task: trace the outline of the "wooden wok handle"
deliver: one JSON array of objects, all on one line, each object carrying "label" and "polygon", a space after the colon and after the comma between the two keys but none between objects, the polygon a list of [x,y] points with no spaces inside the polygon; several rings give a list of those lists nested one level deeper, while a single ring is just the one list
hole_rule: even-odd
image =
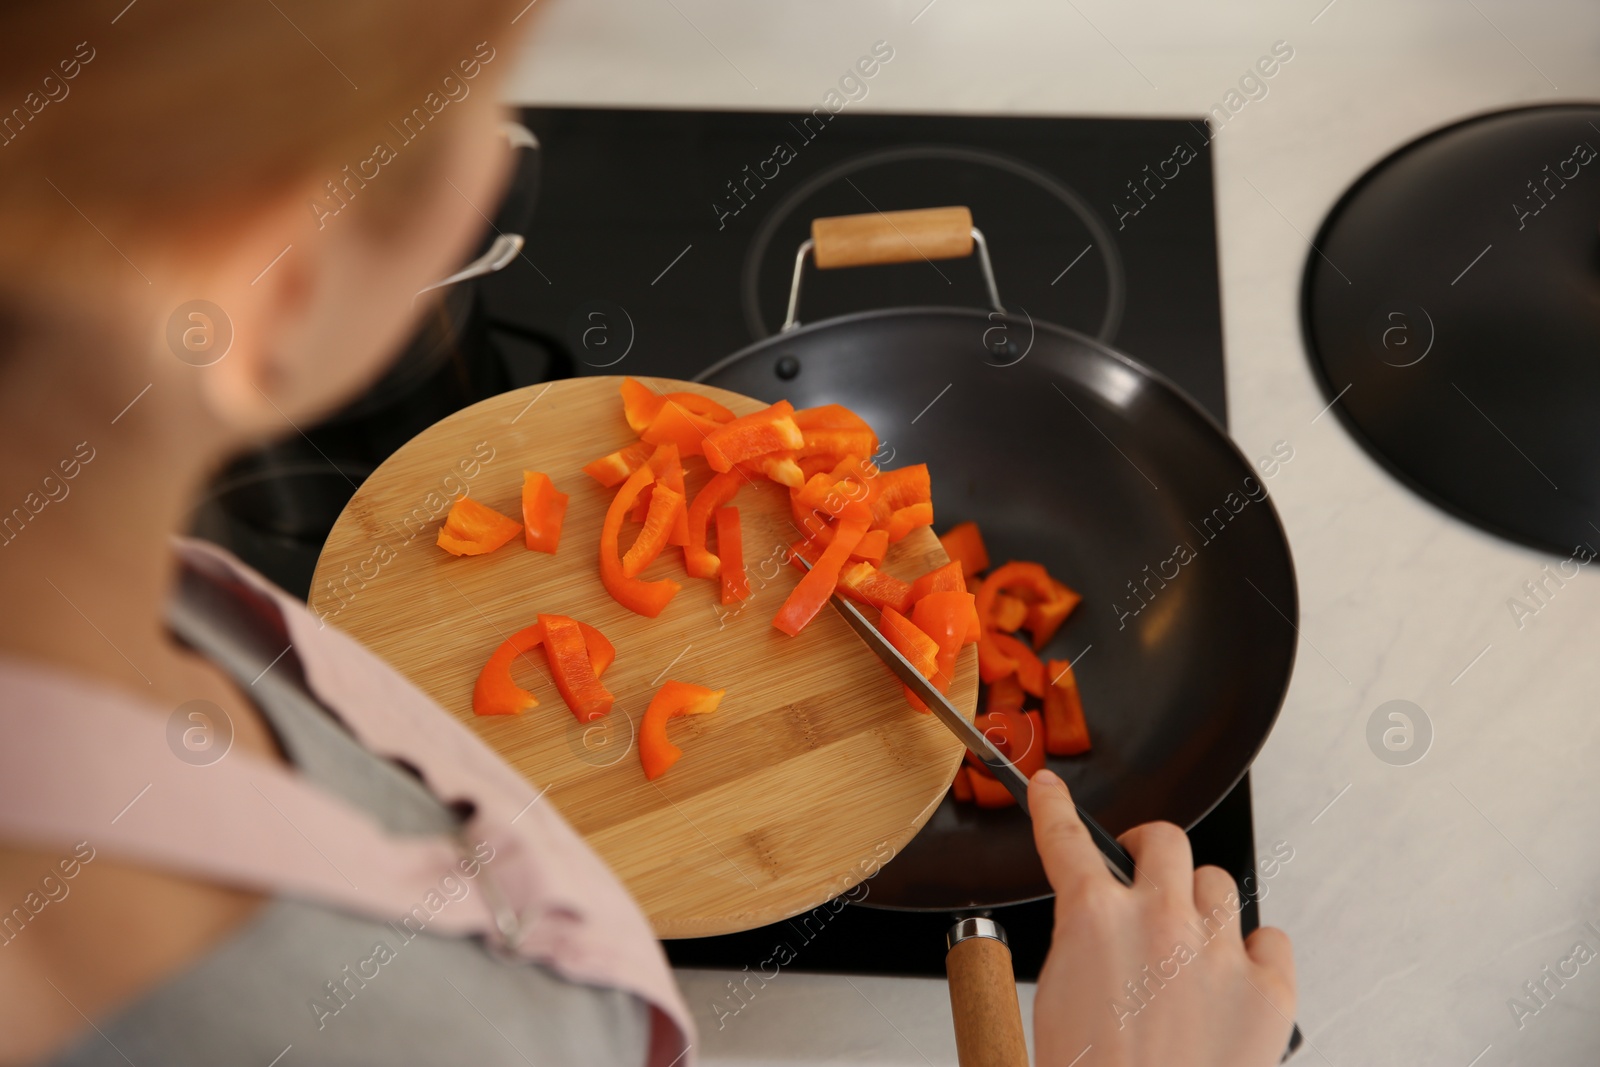
[{"label": "wooden wok handle", "polygon": [[960,1067],[1028,1067],[1028,1053],[1016,990],[1012,959],[1003,929],[990,918],[966,918],[957,923],[948,934],[947,973]]},{"label": "wooden wok handle", "polygon": [[971,212],[965,207],[944,207],[814,219],[812,225],[813,259],[818,269],[957,258],[970,255],[973,248]]}]

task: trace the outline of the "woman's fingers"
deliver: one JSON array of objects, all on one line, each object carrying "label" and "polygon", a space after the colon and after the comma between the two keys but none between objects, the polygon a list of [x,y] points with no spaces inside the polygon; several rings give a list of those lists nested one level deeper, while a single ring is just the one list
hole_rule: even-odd
[{"label": "woman's fingers", "polygon": [[1066,897],[1101,878],[1112,879],[1097,847],[1077,813],[1075,805],[1064,782],[1050,770],[1040,770],[1030,780],[1028,796],[1036,845],[1050,883],[1058,896]]},{"label": "woman's fingers", "polygon": [[1275,927],[1260,927],[1245,940],[1245,951],[1252,961],[1279,980],[1281,990],[1287,993],[1287,1004],[1274,1002],[1276,1007],[1286,1015],[1292,1015],[1295,996],[1295,969],[1291,942],[1287,934]]},{"label": "woman's fingers", "polygon": [[1219,867],[1207,865],[1195,869],[1193,877],[1193,903],[1204,927],[1211,931],[1224,933],[1235,942],[1242,940],[1242,924],[1240,917],[1242,906],[1237,886],[1231,874]]},{"label": "woman's fingers", "polygon": [[1119,839],[1133,856],[1136,864],[1135,889],[1140,892],[1155,892],[1175,901],[1189,903],[1194,899],[1192,848],[1186,834],[1174,824],[1164,822],[1145,823],[1124,833]]}]

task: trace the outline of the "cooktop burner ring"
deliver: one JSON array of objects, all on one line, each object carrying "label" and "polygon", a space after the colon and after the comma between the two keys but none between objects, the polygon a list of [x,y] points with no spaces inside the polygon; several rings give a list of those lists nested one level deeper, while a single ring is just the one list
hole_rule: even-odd
[{"label": "cooktop burner ring", "polygon": [[[1100,253],[1107,275],[1107,299],[1101,322],[1093,336],[1101,342],[1111,344],[1120,327],[1125,306],[1125,274],[1121,255],[1111,231],[1078,193],[1050,174],[1020,160],[984,149],[945,145],[915,145],[861,154],[816,173],[783,196],[759,225],[748,248],[741,274],[741,298],[745,321],[754,341],[773,335],[762,315],[759,296],[762,262],[777,231],[805,199],[832,182],[875,165],[921,159],[969,162],[990,166],[1032,182],[1069,208],[1091,234],[1092,246]],[[1006,290],[1002,281],[1002,300]]]}]

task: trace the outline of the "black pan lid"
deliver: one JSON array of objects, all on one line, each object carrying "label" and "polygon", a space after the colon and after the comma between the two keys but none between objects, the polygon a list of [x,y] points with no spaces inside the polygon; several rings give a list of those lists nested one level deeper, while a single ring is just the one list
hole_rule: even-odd
[{"label": "black pan lid", "polygon": [[1325,396],[1358,441],[1396,476],[1433,502],[1495,534],[1568,555],[1583,544],[1600,545],[1600,141],[1600,104],[1567,104],[1519,109],[1480,116],[1428,134],[1382,160],[1347,191],[1322,225],[1305,269],[1302,311],[1307,348]]}]

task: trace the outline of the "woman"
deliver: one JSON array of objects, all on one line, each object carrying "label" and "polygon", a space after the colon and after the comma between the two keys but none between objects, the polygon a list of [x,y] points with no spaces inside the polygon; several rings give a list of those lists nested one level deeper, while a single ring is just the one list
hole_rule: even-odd
[{"label": "woman", "polygon": [[[255,2],[119,1],[106,8],[14,2],[0,13],[0,187],[0,589],[0,831],[0,1064],[394,1062],[677,1064],[694,1060],[694,1025],[638,907],[535,790],[383,663],[216,549],[177,540],[197,490],[228,455],[262,438],[291,433],[361,392],[416,323],[412,295],[459,264],[505,180],[495,99],[529,15],[522,0]],[[1289,942],[1275,929],[1240,938],[1231,878],[1213,867],[1194,871],[1185,835],[1167,824],[1139,827],[1124,838],[1144,874],[1130,891],[1107,874],[1057,777],[1042,773],[1032,786],[1037,842],[1059,901],[1054,945],[1038,987],[1034,1034],[1040,1064],[1271,1064],[1284,1046],[1295,999]],[[1208,915],[1222,932],[1155,987],[1149,972]],[[193,759],[195,730],[230,733],[226,759]]]}]

